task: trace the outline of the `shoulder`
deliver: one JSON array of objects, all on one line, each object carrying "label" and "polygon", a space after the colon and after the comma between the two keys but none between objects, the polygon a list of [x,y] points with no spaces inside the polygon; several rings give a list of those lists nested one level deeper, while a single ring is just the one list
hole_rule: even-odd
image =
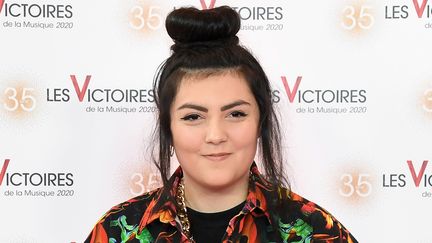
[{"label": "shoulder", "polygon": [[155,190],[130,199],[115,206],[108,210],[96,224],[92,231],[85,242],[87,243],[100,242],[107,243],[109,238],[121,238],[121,235],[131,235],[137,232],[140,224],[145,215],[150,213],[153,207],[156,203],[163,189],[159,188]]},{"label": "shoulder", "polygon": [[151,203],[155,201],[157,196],[162,189],[158,187],[158,189],[151,191],[130,199],[119,204],[113,207],[104,214],[100,221],[107,221],[110,219],[115,219],[120,217],[118,216],[128,216],[128,219],[133,220],[132,219],[136,218],[140,219]]},{"label": "shoulder", "polygon": [[328,211],[317,204],[295,193],[284,188],[280,188],[281,193],[287,196],[283,198],[281,210],[279,213],[279,226],[281,230],[291,234],[294,232],[297,236],[301,235],[304,237],[308,237],[315,240],[334,240],[332,242],[357,242],[348,230],[330,213]]}]

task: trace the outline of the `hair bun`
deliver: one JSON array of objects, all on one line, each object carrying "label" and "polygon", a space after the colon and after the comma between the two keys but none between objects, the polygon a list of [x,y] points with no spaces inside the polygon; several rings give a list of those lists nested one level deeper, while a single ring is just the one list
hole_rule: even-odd
[{"label": "hair bun", "polygon": [[236,36],[240,28],[240,18],[237,12],[228,6],[222,6],[216,8],[204,10],[200,10],[194,7],[180,8],[173,11],[168,15],[165,23],[168,34],[173,39],[176,44],[191,44],[197,42],[201,43],[206,42],[218,41],[225,39],[232,39],[236,40],[236,44],[238,43],[238,39]]}]

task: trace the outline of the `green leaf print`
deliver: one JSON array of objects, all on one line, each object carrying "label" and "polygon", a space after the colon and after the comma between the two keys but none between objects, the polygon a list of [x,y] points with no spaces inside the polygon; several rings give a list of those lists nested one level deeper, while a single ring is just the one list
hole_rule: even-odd
[{"label": "green leaf print", "polygon": [[130,240],[131,240],[131,235],[135,234],[135,239],[139,240],[140,243],[150,243],[154,242],[154,241],[150,233],[146,228],[139,234],[138,235],[138,230],[139,226],[137,225],[128,225],[127,223],[127,219],[125,215],[121,215],[117,220],[113,220],[110,222],[110,226],[113,227],[119,227],[121,230],[121,241],[117,241],[116,239],[112,238],[108,239],[110,243],[125,243]]},{"label": "green leaf print", "polygon": [[[279,230],[284,243],[292,242],[293,243],[310,243],[312,239],[312,231],[313,231],[312,227],[305,222],[301,219],[297,219],[294,225],[290,224],[284,224],[279,218]],[[293,234],[300,237],[302,238],[297,241],[287,241],[291,238],[289,237]]]}]

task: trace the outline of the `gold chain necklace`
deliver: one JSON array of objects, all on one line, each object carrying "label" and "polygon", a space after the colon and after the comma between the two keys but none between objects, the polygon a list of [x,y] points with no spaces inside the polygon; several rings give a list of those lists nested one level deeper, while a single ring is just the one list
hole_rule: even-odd
[{"label": "gold chain necklace", "polygon": [[177,191],[176,200],[178,207],[178,217],[179,217],[182,229],[183,232],[190,241],[190,242],[195,243],[190,231],[190,223],[188,219],[187,214],[185,199],[184,182],[183,178],[181,178],[181,180],[178,186]]},{"label": "gold chain necklace", "polygon": [[[192,235],[190,231],[190,223],[187,214],[185,199],[184,180],[182,177],[181,179],[177,189],[176,199],[177,207],[178,207],[177,214],[180,220],[181,225],[182,229],[183,232],[190,241],[191,243],[195,243],[195,242]],[[250,174],[249,180],[254,180],[255,178],[251,171]]]}]

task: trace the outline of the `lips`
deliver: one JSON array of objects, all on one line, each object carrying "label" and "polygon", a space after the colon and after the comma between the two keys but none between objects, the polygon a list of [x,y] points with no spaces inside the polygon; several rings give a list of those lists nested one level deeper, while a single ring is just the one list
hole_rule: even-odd
[{"label": "lips", "polygon": [[214,153],[210,154],[207,154],[203,156],[210,160],[215,161],[221,161],[225,159],[230,155],[232,154],[230,153]]}]

